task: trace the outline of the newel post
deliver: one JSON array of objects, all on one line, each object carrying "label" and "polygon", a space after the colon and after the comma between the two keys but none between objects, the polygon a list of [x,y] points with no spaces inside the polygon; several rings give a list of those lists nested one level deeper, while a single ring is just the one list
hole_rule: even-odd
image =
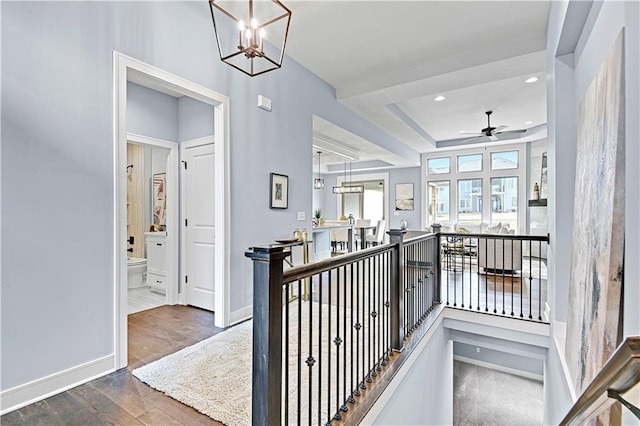
[{"label": "newel post", "polygon": [[404,338],[404,326],[403,328],[405,314],[404,309],[404,293],[403,288],[404,276],[403,263],[404,265],[403,252],[403,241],[406,230],[392,229],[387,232],[390,237],[390,243],[395,246],[392,252],[390,269],[391,277],[390,289],[391,329],[391,348],[397,350],[402,350]]},{"label": "newel post", "polygon": [[282,247],[253,247],[251,252],[246,252],[245,256],[253,260],[253,346],[252,369],[252,425],[270,425],[281,424],[282,382],[282,302],[283,260],[289,254],[284,252]]},{"label": "newel post", "polygon": [[442,299],[441,292],[441,264],[442,266],[441,257],[441,224],[435,223],[431,225],[433,233],[436,234],[435,245],[435,257],[436,259],[434,267],[435,275],[435,292],[434,303],[441,303]]}]

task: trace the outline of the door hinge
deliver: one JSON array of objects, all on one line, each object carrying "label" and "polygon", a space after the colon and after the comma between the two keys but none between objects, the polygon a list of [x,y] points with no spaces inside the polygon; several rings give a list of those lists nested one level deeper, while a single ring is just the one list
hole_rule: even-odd
[{"label": "door hinge", "polygon": [[189,276],[185,275],[185,284],[188,283],[188,277]]},{"label": "door hinge", "polygon": [[187,167],[187,161],[183,160],[182,159],[183,166],[184,164],[184,168],[186,171]]},{"label": "door hinge", "polygon": [[185,227],[189,226],[188,225],[188,219],[185,219]]}]

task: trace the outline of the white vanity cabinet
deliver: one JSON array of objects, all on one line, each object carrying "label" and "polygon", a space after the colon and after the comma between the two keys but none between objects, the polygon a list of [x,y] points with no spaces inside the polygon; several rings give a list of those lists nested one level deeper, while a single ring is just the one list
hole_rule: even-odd
[{"label": "white vanity cabinet", "polygon": [[147,259],[147,284],[154,290],[166,293],[167,281],[166,236],[166,232],[145,232],[145,236]]}]

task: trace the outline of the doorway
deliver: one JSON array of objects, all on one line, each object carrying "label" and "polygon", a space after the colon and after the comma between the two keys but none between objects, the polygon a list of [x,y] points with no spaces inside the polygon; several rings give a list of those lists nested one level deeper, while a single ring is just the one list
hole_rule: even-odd
[{"label": "doorway", "polygon": [[175,304],[177,300],[177,280],[178,260],[174,250],[168,251],[175,241],[167,238],[167,228],[175,228],[178,205],[175,182],[177,178],[176,143],[138,135],[127,132],[127,184],[126,206],[127,214],[126,233],[127,255],[127,315],[167,304]]},{"label": "doorway", "polygon": [[[389,175],[386,173],[377,173],[356,175],[352,183],[362,184],[365,188],[364,193],[346,194],[337,198],[337,217],[351,213],[354,217],[359,218],[371,219],[375,222],[378,220],[389,220]],[[337,186],[342,185],[345,180],[342,176],[337,176]]]},{"label": "doorway", "polygon": [[[226,328],[229,324],[229,283],[228,279],[229,261],[227,254],[229,250],[228,222],[229,212],[228,170],[227,165],[229,161],[228,134],[228,97],[120,53],[114,52],[114,184],[115,191],[114,276],[114,333],[115,369],[127,366],[127,271],[126,188],[127,106],[127,83],[130,82],[177,97],[185,96],[206,104],[213,106],[215,127],[214,146],[215,179],[214,184],[214,222],[215,230],[214,241],[216,249],[214,259],[215,326]],[[178,212],[171,219],[167,216],[167,257],[177,259],[178,241]],[[167,299],[171,304],[178,301],[179,289],[177,285],[167,287]],[[169,163],[178,164],[177,144],[175,149],[169,156]],[[178,194],[177,175],[178,166],[174,169],[177,176],[172,180],[174,187],[173,194]],[[177,284],[179,271],[176,267],[173,272]],[[168,178],[167,192],[171,191]],[[175,220],[175,225],[171,225],[170,220]]]}]

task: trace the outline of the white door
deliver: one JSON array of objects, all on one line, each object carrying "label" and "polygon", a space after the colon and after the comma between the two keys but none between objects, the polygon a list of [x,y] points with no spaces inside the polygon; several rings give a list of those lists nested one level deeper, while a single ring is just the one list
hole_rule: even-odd
[{"label": "white door", "polygon": [[191,146],[186,146],[183,152],[183,179],[184,184],[183,213],[185,234],[184,260],[184,269],[183,280],[187,304],[213,311],[214,307],[214,267],[215,251],[214,238],[215,234],[214,219],[214,144]]}]

